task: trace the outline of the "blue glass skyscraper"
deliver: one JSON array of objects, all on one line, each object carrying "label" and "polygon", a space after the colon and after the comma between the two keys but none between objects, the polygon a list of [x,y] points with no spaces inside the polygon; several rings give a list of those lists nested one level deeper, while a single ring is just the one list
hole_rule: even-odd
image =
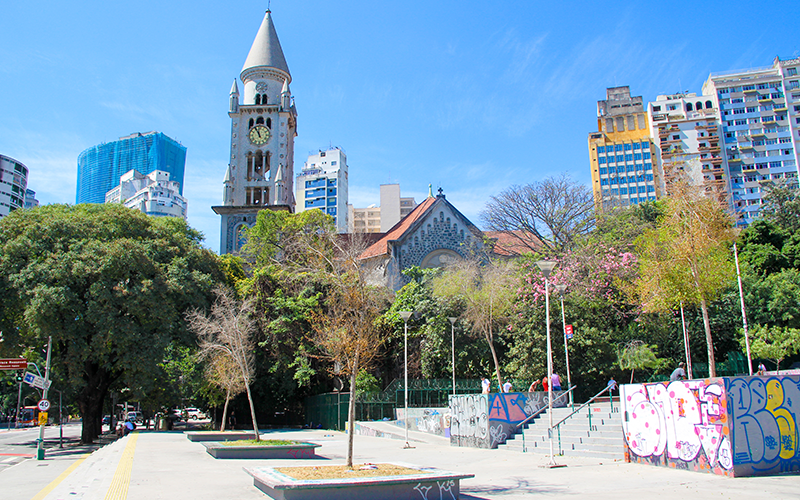
[{"label": "blue glass skyscraper", "polygon": [[105,193],[119,185],[121,176],[131,170],[136,170],[141,174],[146,175],[156,170],[169,172],[171,180],[179,182],[181,196],[183,191],[186,148],[176,141],[160,132],[149,132],[145,133],[135,133],[113,142],[105,143],[87,149],[78,156],[78,171],[76,203],[105,203]]}]

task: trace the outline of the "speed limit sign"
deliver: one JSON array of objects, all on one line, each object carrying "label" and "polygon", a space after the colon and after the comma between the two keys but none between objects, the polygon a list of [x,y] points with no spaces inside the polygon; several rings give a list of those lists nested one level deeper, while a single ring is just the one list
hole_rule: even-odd
[{"label": "speed limit sign", "polygon": [[38,402],[38,408],[39,410],[44,412],[48,411],[51,405],[50,401],[46,399],[43,399]]}]

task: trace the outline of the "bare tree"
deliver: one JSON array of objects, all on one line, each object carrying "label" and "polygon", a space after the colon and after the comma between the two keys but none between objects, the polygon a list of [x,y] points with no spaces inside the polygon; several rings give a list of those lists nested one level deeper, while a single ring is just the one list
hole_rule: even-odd
[{"label": "bare tree", "polygon": [[245,385],[239,367],[231,357],[226,354],[213,354],[209,356],[209,362],[206,368],[206,379],[213,385],[221,389],[225,392],[225,400],[220,431],[226,431],[227,414],[229,403],[232,398],[245,390]]},{"label": "bare tree", "polygon": [[192,310],[187,313],[188,328],[198,336],[200,350],[199,358],[226,357],[237,366],[248,397],[255,439],[259,441],[259,432],[250,387],[255,373],[254,352],[255,348],[254,333],[256,329],[256,321],[252,314],[252,300],[240,301],[236,299],[232,290],[224,287],[217,287],[214,292],[217,297],[211,308],[211,316],[206,316],[202,311]]},{"label": "bare tree", "polygon": [[560,252],[571,249],[577,236],[590,232],[594,226],[594,201],[592,192],[585,186],[571,180],[566,174],[556,177],[548,177],[542,181],[522,186],[513,186],[492,197],[480,215],[488,230],[503,232],[508,234],[533,251],[542,251],[536,247],[539,241],[550,250]]}]

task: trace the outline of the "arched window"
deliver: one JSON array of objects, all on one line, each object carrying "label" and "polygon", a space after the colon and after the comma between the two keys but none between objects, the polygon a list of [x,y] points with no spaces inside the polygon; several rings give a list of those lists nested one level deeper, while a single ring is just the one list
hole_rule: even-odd
[{"label": "arched window", "polygon": [[252,128],[254,125],[254,120],[251,118],[249,121],[249,128]]},{"label": "arched window", "polygon": [[264,124],[264,118],[260,116],[256,118],[256,124]]},{"label": "arched window", "polygon": [[706,100],[705,106],[707,109],[711,109],[712,107],[712,103],[709,99],[707,102]]},{"label": "arched window", "polygon": [[263,180],[263,154],[259,149],[255,154],[254,162],[253,175],[253,180]]},{"label": "arched window", "polygon": [[255,103],[256,105],[260,105],[261,103],[261,98],[260,94],[256,94],[255,99]]},{"label": "arched window", "polygon": [[267,95],[265,94],[262,95],[262,99],[261,101],[262,105],[266,105],[268,101],[267,100]]},{"label": "arched window", "polygon": [[[692,105],[692,103],[686,103],[686,111],[691,111],[693,110]],[[698,106],[701,108],[702,106],[703,105]]]},{"label": "arched window", "polygon": [[266,126],[271,129],[271,118],[267,118],[266,122]]}]

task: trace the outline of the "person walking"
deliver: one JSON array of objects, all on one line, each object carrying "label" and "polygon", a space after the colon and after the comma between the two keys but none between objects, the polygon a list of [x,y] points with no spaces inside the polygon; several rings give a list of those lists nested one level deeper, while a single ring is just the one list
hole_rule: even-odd
[{"label": "person walking", "polygon": [[544,392],[547,392],[549,387],[549,383],[547,375],[545,375],[542,380],[541,382],[542,384],[542,388]]},{"label": "person walking", "polygon": [[513,387],[510,381],[506,381],[502,386],[503,392],[508,393],[512,392],[513,388]]},{"label": "person walking", "polygon": [[528,392],[533,392],[536,390],[536,386],[541,382],[537,379],[533,381],[529,387]]},{"label": "person walking", "polygon": [[491,385],[490,381],[486,378],[484,377],[481,382],[482,388],[482,394],[489,394]]},{"label": "person walking", "polygon": [[561,391],[561,383],[559,375],[555,372],[553,372],[552,377],[552,385],[553,391]]},{"label": "person walking", "polygon": [[685,370],[684,371],[685,366],[685,362],[680,362],[678,366],[672,373],[670,377],[670,382],[681,380],[685,380],[687,377]]}]

